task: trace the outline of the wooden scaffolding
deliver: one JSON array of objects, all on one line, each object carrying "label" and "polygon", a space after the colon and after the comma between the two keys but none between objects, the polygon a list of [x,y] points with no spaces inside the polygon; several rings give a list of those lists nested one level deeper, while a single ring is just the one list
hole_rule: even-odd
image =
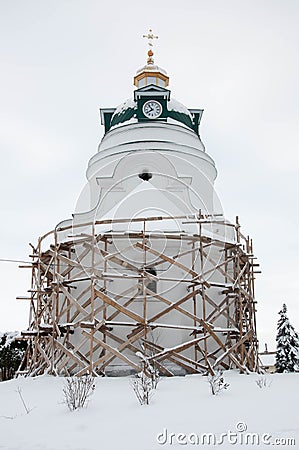
[{"label": "wooden scaffolding", "polygon": [[[154,363],[162,375],[171,376],[176,373],[213,373],[217,369],[237,368],[243,373],[258,371],[258,342],[256,332],[256,302],[254,298],[254,281],[258,265],[252,251],[252,241],[241,233],[239,223],[229,224],[222,219],[201,214],[191,219],[187,217],[171,218],[186,223],[196,223],[198,233],[164,232],[163,241],[179,244],[179,251],[173,255],[173,245],[156,248],[156,242],[161,242],[161,233],[147,230],[148,224],[158,220],[160,225],[168,219],[163,217],[138,218],[130,220],[108,220],[60,227],[40,238],[36,247],[32,246],[32,265],[20,266],[32,269],[32,285],[27,298],[30,302],[30,323],[28,329],[22,333],[28,343],[26,373],[32,376],[48,373],[67,376],[73,374],[80,376],[89,373],[95,376],[106,374],[116,361],[131,371],[140,371],[143,363],[136,355],[142,349],[150,362]],[[218,238],[205,232],[203,227],[215,225],[232,229],[234,239]],[[140,225],[140,231],[117,232],[108,228],[127,223]],[[131,251],[138,252],[139,265],[126,255]],[[165,337],[165,342],[152,336],[160,331]],[[44,244],[50,237],[53,242],[44,250]],[[114,290],[115,283],[125,288]],[[167,266],[172,272],[159,269]],[[176,291],[172,289],[175,283]]]}]

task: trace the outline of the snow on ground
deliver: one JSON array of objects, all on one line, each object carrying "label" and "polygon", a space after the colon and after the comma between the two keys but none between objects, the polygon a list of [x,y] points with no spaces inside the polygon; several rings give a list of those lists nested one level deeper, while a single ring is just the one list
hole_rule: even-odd
[{"label": "snow on ground", "polygon": [[[202,445],[203,433],[214,433],[217,440],[221,442],[221,433],[237,433],[223,439],[223,444],[217,444],[218,449],[273,448],[274,439],[280,439],[280,448],[299,448],[299,392],[298,388],[299,374],[281,374],[267,375],[267,379],[272,381],[270,386],[260,389],[255,382],[259,375],[240,375],[235,371],[225,372],[225,379],[231,386],[217,396],[210,395],[207,377],[196,375],[161,379],[150,406],[140,406],[130,386],[130,378],[100,378],[96,380],[97,386],[87,408],[70,412],[62,402],[64,379],[47,376],[32,378],[22,378],[0,383],[0,449],[11,450],[145,450],[181,448],[213,448],[207,442],[207,436]],[[260,445],[243,445],[246,433],[257,433]],[[27,415],[16,390],[20,388],[28,408],[34,408]],[[295,445],[283,445],[289,437],[297,440]],[[164,433],[159,436],[161,444],[156,441],[158,433]],[[265,443],[261,441],[265,433],[272,437],[264,437]],[[176,436],[171,438],[170,434],[175,432]],[[247,426],[247,431],[240,431]],[[184,434],[178,437],[178,433]],[[196,434],[199,440],[197,444]]]}]

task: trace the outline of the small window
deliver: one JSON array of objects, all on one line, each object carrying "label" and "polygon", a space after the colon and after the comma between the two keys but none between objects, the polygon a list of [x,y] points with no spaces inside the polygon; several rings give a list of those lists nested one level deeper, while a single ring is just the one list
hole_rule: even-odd
[{"label": "small window", "polygon": [[[148,279],[146,285],[147,289],[155,293],[157,293],[157,282],[156,280]],[[146,268],[145,270],[146,272],[155,276],[157,276],[157,273],[155,269],[151,268]]]},{"label": "small window", "polygon": [[156,85],[156,77],[147,77],[147,85],[153,84]]}]

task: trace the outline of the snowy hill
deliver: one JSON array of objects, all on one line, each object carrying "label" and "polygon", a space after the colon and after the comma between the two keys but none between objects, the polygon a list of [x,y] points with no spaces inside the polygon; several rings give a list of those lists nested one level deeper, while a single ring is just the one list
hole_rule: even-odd
[{"label": "snowy hill", "polygon": [[[234,371],[225,373],[225,379],[230,385],[229,389],[216,396],[211,395],[206,377],[195,375],[162,379],[149,406],[140,406],[130,386],[130,378],[100,378],[96,380],[97,387],[87,408],[70,412],[62,402],[63,398],[62,390],[65,379],[48,376],[14,380],[0,383],[0,450],[151,450],[167,448],[211,448],[206,439],[213,441],[214,437],[203,436],[204,433],[214,433],[216,441],[224,443],[216,446],[221,449],[264,448],[271,448],[276,439],[280,439],[280,448],[299,448],[299,392],[298,388],[299,374],[282,374],[266,375],[271,385],[260,390],[256,383],[258,375],[240,375]],[[260,442],[259,446],[243,443],[246,433],[254,433]],[[27,415],[17,391],[19,386],[28,408],[33,408]],[[296,444],[283,445],[289,437],[296,440]],[[220,434],[232,432],[229,438]],[[200,444],[195,444],[197,435]],[[159,433],[160,445],[156,440]],[[205,439],[202,446],[200,439]]]}]

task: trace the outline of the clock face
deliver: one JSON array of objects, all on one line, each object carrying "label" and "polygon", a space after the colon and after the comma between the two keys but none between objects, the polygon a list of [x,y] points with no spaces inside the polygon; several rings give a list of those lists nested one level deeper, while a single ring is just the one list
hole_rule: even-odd
[{"label": "clock face", "polygon": [[148,100],[150,101],[145,102],[142,109],[145,116],[150,119],[158,118],[162,113],[162,108],[161,104],[157,101],[153,100]]}]

